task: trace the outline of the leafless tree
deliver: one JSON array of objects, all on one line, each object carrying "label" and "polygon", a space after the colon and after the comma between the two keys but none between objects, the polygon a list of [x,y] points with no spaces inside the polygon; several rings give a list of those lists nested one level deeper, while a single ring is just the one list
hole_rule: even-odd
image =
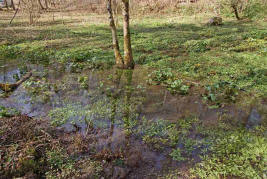
[{"label": "leafless tree", "polygon": [[9,6],[7,0],[4,0],[5,5],[8,10],[9,8]]}]

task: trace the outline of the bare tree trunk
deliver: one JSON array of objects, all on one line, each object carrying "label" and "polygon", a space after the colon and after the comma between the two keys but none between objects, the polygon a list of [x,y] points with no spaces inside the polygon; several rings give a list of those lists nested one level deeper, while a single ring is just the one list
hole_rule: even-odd
[{"label": "bare tree trunk", "polygon": [[109,15],[109,21],[112,34],[113,46],[115,56],[116,66],[119,68],[124,68],[124,65],[122,57],[120,53],[118,40],[116,27],[115,24],[113,16],[112,5],[112,4],[111,0],[107,0],[107,8]]},{"label": "bare tree trunk", "polygon": [[38,0],[40,6],[43,11],[45,9],[42,4],[41,0]]},{"label": "bare tree trunk", "polygon": [[4,0],[6,8],[9,9],[7,0]]},{"label": "bare tree trunk", "polygon": [[11,0],[11,5],[14,11],[15,9],[16,11],[15,5],[13,0]]},{"label": "bare tree trunk", "polygon": [[134,63],[132,54],[131,41],[130,34],[129,17],[129,0],[122,0],[122,5],[123,5],[122,9],[124,21],[123,24],[124,42],[124,68],[127,69],[133,69],[134,67]]},{"label": "bare tree trunk", "polygon": [[45,8],[48,9],[49,7],[48,8],[48,4],[47,0],[45,0]]},{"label": "bare tree trunk", "polygon": [[240,19],[238,11],[237,5],[232,5],[232,7],[234,11],[235,16],[237,20],[241,20]]},{"label": "bare tree trunk", "polygon": [[115,21],[114,19],[115,23],[115,26],[118,27],[119,21],[118,14],[118,10],[119,6],[118,8],[118,2],[117,1],[119,0],[113,0],[113,4],[114,10],[113,8],[114,13],[114,17]]},{"label": "bare tree trunk", "polygon": [[29,24],[32,25],[33,23],[33,13],[31,12],[29,12]]},{"label": "bare tree trunk", "polygon": [[10,25],[16,16],[19,10],[20,4],[21,1],[19,0],[18,6],[11,20],[10,21]]}]

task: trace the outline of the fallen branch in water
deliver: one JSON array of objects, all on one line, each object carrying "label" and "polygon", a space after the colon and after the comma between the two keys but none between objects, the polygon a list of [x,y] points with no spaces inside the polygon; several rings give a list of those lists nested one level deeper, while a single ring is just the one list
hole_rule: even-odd
[{"label": "fallen branch in water", "polygon": [[24,82],[32,76],[32,72],[28,72],[25,76],[23,76],[20,80],[13,84],[4,83],[0,83],[0,89],[4,91],[5,92],[11,92],[13,91]]}]

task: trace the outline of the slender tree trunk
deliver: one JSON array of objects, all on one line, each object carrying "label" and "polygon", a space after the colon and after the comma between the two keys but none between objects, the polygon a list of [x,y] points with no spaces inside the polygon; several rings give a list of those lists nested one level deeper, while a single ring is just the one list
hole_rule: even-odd
[{"label": "slender tree trunk", "polygon": [[42,4],[41,0],[38,0],[40,6],[43,11],[45,9]]},{"label": "slender tree trunk", "polygon": [[237,7],[236,5],[232,5],[232,7],[234,11],[235,16],[237,20],[241,20],[240,19]]},{"label": "slender tree trunk", "polygon": [[115,23],[115,25],[117,28],[119,23],[118,12],[118,4],[117,0],[113,0],[114,13],[114,17],[115,21],[114,19]]},{"label": "slender tree trunk", "polygon": [[45,0],[45,8],[48,9],[49,7],[48,8],[48,4],[47,0]]},{"label": "slender tree trunk", "polygon": [[11,0],[11,5],[14,11],[15,9],[16,11],[15,5],[13,0]]},{"label": "slender tree trunk", "polygon": [[124,68],[127,69],[133,69],[134,67],[134,63],[132,54],[131,41],[130,34],[129,17],[129,0],[122,0],[122,9],[124,21],[123,24],[124,42]]},{"label": "slender tree trunk", "polygon": [[116,27],[115,24],[113,15],[112,4],[111,0],[107,0],[107,8],[109,15],[109,21],[112,34],[113,46],[115,56],[116,66],[119,68],[124,68],[124,65],[122,57],[120,53],[118,40]]},{"label": "slender tree trunk", "polygon": [[6,8],[9,9],[7,0],[4,0]]},{"label": "slender tree trunk", "polygon": [[29,24],[32,25],[33,23],[33,13],[31,12],[29,12]]},{"label": "slender tree trunk", "polygon": [[20,4],[20,0],[19,1],[18,6],[10,22],[10,25],[16,16],[19,10]]}]

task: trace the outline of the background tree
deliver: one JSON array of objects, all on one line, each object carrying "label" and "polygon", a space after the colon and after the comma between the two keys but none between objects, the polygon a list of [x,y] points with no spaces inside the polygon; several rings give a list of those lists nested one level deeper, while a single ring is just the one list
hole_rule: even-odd
[{"label": "background tree", "polygon": [[45,8],[42,4],[41,0],[38,0],[40,6],[43,11]]},{"label": "background tree", "polygon": [[16,11],[16,8],[13,0],[11,0],[11,5],[14,11],[15,9]]},{"label": "background tree", "polygon": [[7,9],[9,9],[8,1],[6,0],[4,0],[4,3]]},{"label": "background tree", "polygon": [[230,5],[233,9],[235,16],[237,20],[240,20],[239,12],[238,11],[238,7],[241,3],[241,0],[231,0],[230,3]]}]

